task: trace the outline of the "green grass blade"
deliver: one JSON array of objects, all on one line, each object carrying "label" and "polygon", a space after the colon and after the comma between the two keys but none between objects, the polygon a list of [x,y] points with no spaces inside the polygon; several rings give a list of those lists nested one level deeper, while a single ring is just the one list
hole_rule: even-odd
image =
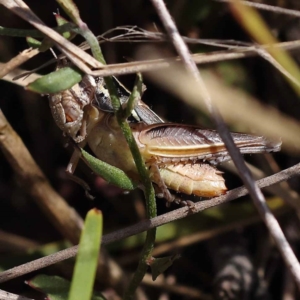
[{"label": "green grass blade", "polygon": [[92,296],[93,289],[96,273],[101,240],[102,236],[102,214],[98,209],[93,209],[88,212],[85,222],[84,228],[81,235],[79,246],[78,254],[76,258],[76,262],[73,275],[69,297],[68,300],[90,300]]}]

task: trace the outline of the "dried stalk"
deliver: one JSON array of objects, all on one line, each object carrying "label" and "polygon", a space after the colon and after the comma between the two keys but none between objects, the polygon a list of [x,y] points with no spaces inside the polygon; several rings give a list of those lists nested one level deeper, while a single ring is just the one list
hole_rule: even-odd
[{"label": "dried stalk", "polygon": [[[295,17],[300,18],[300,12],[296,10],[289,9],[277,6],[270,5],[262,3],[259,3],[247,1],[240,1],[242,4],[247,6],[257,8],[255,9],[263,10],[275,13],[288,15],[291,16]],[[214,0],[214,1],[224,3],[228,3],[236,1],[234,0]]]},{"label": "dried stalk", "polygon": [[26,49],[19,54],[13,58],[8,62],[5,64],[3,64],[0,70],[0,78],[4,77],[6,75],[11,72],[16,68],[25,62],[39,53],[39,50],[37,49]]},{"label": "dried stalk", "polygon": [[0,290],[0,299],[3,300],[33,300],[33,299],[25,297],[15,294],[10,293],[2,290]]},{"label": "dried stalk", "polygon": [[46,26],[32,11],[22,0],[1,0],[0,3],[25,20],[35,27],[43,33],[49,38],[56,43],[57,48],[67,55],[70,60],[81,69],[88,74],[92,71],[85,63],[86,61],[92,67],[97,68],[95,67],[101,68],[102,63],[100,63],[87,53],[76,46],[70,42],[58,33],[49,27]]},{"label": "dried stalk", "polygon": [[0,147],[15,173],[22,187],[26,192],[41,208],[60,232],[73,243],[78,243],[83,222],[81,218],[74,209],[69,206],[62,197],[55,192],[42,172],[35,162],[20,138],[10,125],[1,111],[0,112]]},{"label": "dried stalk", "polygon": [[277,246],[287,266],[293,275],[293,276],[300,290],[300,265],[295,255],[285,237],[276,219],[269,209],[262,193],[258,186],[255,182],[249,169],[247,168],[242,156],[235,145],[233,140],[227,127],[219,113],[213,105],[211,97],[201,77],[196,65],[193,60],[186,45],[182,39],[163,1],[161,0],[151,0],[163,24],[182,60],[187,70],[191,73],[199,87],[199,91],[213,119],[231,157],[239,172],[240,176],[248,190],[258,210]]}]

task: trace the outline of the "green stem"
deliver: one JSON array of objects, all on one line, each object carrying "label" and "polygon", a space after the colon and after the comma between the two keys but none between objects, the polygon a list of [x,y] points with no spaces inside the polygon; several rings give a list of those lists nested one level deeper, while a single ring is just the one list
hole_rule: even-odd
[{"label": "green stem", "polygon": [[138,73],[134,84],[134,87],[126,104],[126,108],[123,111],[123,119],[127,119],[132,113],[133,110],[142,96],[143,83],[142,82],[142,77],[141,73]]},{"label": "green stem", "polygon": [[[149,174],[135,140],[133,136],[129,125],[125,119],[123,118],[124,114],[112,77],[105,77],[105,81],[111,98],[112,104],[116,114],[118,122],[130,149],[143,184],[145,188],[145,192],[147,218],[151,219],[157,216],[156,208],[156,203],[155,194]],[[133,299],[136,290],[143,278],[147,270],[148,266],[147,261],[151,258],[151,254],[154,246],[156,234],[156,228],[155,228],[148,231],[146,237],[145,244],[142,250],[141,257],[137,268],[127,290],[124,295],[124,299]],[[97,39],[94,35],[88,28],[85,23],[77,22],[80,33],[87,41],[91,48],[93,55],[96,59],[106,65],[106,63],[101,50]]]},{"label": "green stem", "polygon": [[137,288],[140,284],[148,268],[148,266],[147,262],[151,257],[152,252],[155,239],[156,235],[156,228],[147,231],[147,234],[144,247],[143,248],[137,269],[134,274],[132,279],[127,289],[124,294],[123,299],[123,300],[127,300],[135,298],[134,297],[135,292]]},{"label": "green stem", "polygon": [[106,64],[106,62],[103,56],[103,54],[99,45],[99,43],[97,39],[87,26],[83,26],[86,28],[80,28],[78,29],[78,33],[79,33],[85,38],[89,45],[91,49],[91,51],[94,57],[95,58],[103,64]]},{"label": "green stem", "polygon": [[[0,35],[6,36],[17,37],[28,37],[28,36],[36,38],[45,38],[46,36],[44,34],[37,30],[27,30],[21,29],[7,28],[0,26]],[[66,23],[66,24],[53,28],[53,30],[57,31],[57,32],[62,34],[62,33],[75,30],[75,25],[72,23]]]},{"label": "green stem", "polygon": [[[145,188],[146,209],[147,213],[147,218],[151,219],[157,216],[156,208],[156,204],[155,193],[149,175],[148,171],[145,164],[135,140],[133,136],[129,125],[124,117],[123,119],[124,113],[120,108],[117,112],[117,116],[118,122],[125,137],[130,149],[132,154],[137,168],[140,175]],[[147,232],[145,243],[143,248],[137,269],[124,295],[124,300],[133,299],[135,292],[137,288],[141,282],[146,272],[148,267],[147,263],[151,257],[152,251],[154,246],[156,234],[156,227]]]}]

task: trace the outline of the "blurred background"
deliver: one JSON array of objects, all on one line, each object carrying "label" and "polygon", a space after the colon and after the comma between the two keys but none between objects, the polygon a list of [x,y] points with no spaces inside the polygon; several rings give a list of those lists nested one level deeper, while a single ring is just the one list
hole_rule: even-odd
[{"label": "blurred background", "polygon": [[[145,299],[225,299],[298,299],[299,295],[291,278],[265,227],[259,218],[248,196],[229,204],[205,211],[192,217],[163,226],[158,231],[157,245],[159,249],[157,256],[180,254],[180,258],[153,284],[148,277],[142,287]],[[89,184],[96,199],[86,199],[83,188],[67,178],[65,172],[72,151],[72,147],[65,147],[67,141],[52,119],[47,97],[29,92],[19,86],[0,80],[0,107],[7,119],[23,141],[53,187],[83,218],[92,207],[98,207],[104,213],[104,229],[106,233],[134,224],[145,217],[145,211],[142,192],[138,190],[126,194],[93,175],[82,162],[75,173]],[[0,152],[0,268],[5,269],[64,248],[66,238],[53,224],[24,190],[1,151]],[[294,119],[298,119],[300,108],[298,97],[278,72],[268,63],[258,56],[245,59],[208,64],[202,67],[211,72],[228,85],[241,89],[263,102],[273,106]],[[198,39],[222,39],[252,42],[248,36],[232,16],[226,4],[212,1],[177,0],[165,1],[182,35]],[[164,31],[150,1],[92,0],[84,1],[76,0],[83,19],[96,36],[118,26],[132,25],[151,31]],[[208,115],[198,113],[178,99],[168,94],[145,79],[146,90],[143,99],[160,117],[171,122],[191,124],[212,128],[213,124]],[[142,235],[107,246],[107,253],[126,275],[135,270],[143,240]],[[299,215],[277,195],[267,193],[266,195],[295,251],[299,255]],[[263,16],[275,36],[281,41],[299,40],[299,19],[270,12],[262,12]],[[276,152],[272,158],[261,155],[246,157],[248,161],[268,174],[272,171],[287,168],[299,162],[299,157]],[[135,56],[139,43],[105,43],[101,46],[108,64],[124,62]],[[28,47],[25,39],[0,36],[0,61],[6,62]],[[54,1],[28,1],[27,5],[49,26],[56,27],[53,13],[58,11],[58,4]],[[43,295],[30,289],[23,282],[37,274],[29,274],[0,286],[5,290],[30,296],[36,299],[43,299]],[[30,29],[30,25],[0,5],[0,25],[4,27]],[[35,57],[21,67],[27,70],[33,69],[53,58],[48,51]],[[51,267],[36,273],[55,274],[69,279],[73,265],[65,263],[65,268]],[[122,289],[104,280],[99,280],[97,288],[101,290],[112,290],[111,299],[116,299]],[[243,185],[238,177],[222,168],[228,189]],[[299,178],[295,176],[283,189],[298,200]],[[300,9],[299,1],[274,1],[267,3],[293,9]],[[197,53],[218,50],[215,46],[190,45],[191,52]],[[169,56],[177,54],[169,43],[155,43],[157,47]],[[162,214],[177,207],[167,208],[163,200],[157,199],[158,214]],[[135,75],[118,77],[131,90]],[[43,74],[55,70],[55,64],[38,71]],[[250,131],[241,124],[230,129],[234,131]],[[77,44],[84,42],[79,36],[72,41]],[[293,54],[297,62],[300,56],[295,50]],[[200,201],[195,197],[188,197],[195,201]]]}]

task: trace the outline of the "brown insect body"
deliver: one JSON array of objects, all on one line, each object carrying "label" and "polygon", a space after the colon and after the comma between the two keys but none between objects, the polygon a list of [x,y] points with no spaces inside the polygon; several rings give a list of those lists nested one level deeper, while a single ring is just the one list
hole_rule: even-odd
[{"label": "brown insect body", "polygon": [[[156,184],[160,185],[160,180],[163,180],[170,189],[187,194],[193,194],[205,197],[212,197],[224,193],[226,189],[223,178],[215,168],[207,164],[183,164],[159,166],[159,176],[155,172],[151,172],[151,160],[145,160],[150,170],[150,177]],[[126,141],[120,129],[115,116],[111,114],[103,114],[98,111],[99,115],[99,119],[88,130],[87,141],[91,149],[97,157],[111,165],[118,167],[128,174],[131,178],[138,181],[139,177],[134,161]],[[133,126],[133,134],[136,139],[141,132],[135,131]]]},{"label": "brown insect body", "polygon": [[[140,101],[135,109],[137,118],[143,118],[144,122],[130,124],[134,138],[149,169],[151,180],[159,187],[159,193],[169,201],[173,201],[175,197],[170,194],[168,189],[187,194],[192,194],[203,197],[214,197],[225,193],[227,189],[221,173],[213,165],[231,159],[219,134],[213,130],[200,129],[194,126],[170,123],[164,123],[147,105]],[[129,148],[113,113],[109,95],[104,84],[103,78],[94,79],[86,75],[82,81],[71,89],[49,97],[50,105],[56,124],[77,143],[84,141],[88,143],[90,148],[99,159],[122,170],[135,181],[139,181],[139,175]],[[270,142],[265,137],[238,133],[232,133],[232,138],[242,154],[279,151],[281,142]],[[119,89],[118,92],[122,97],[124,103],[129,96],[123,89]]]},{"label": "brown insect body", "polygon": [[[193,126],[163,123],[150,125],[142,123],[132,123],[131,128],[142,155],[146,163],[150,170],[150,177],[160,188],[162,184],[161,181],[169,188],[177,192],[188,194],[192,194],[203,197],[214,197],[225,193],[227,189],[223,178],[220,171],[204,161],[208,161],[216,164],[222,161],[230,160],[228,153],[218,133],[213,130],[203,130]],[[91,149],[97,157],[106,162],[121,169],[129,175],[133,180],[138,180],[139,176],[133,159],[126,141],[113,114],[105,114],[101,112],[96,108],[92,108],[90,115],[97,115],[90,124],[87,137],[87,141]],[[264,137],[236,133],[232,133],[232,137],[242,153],[253,153],[278,151],[281,143],[274,143],[270,142]],[[157,166],[159,174],[151,167],[155,164]]]}]

